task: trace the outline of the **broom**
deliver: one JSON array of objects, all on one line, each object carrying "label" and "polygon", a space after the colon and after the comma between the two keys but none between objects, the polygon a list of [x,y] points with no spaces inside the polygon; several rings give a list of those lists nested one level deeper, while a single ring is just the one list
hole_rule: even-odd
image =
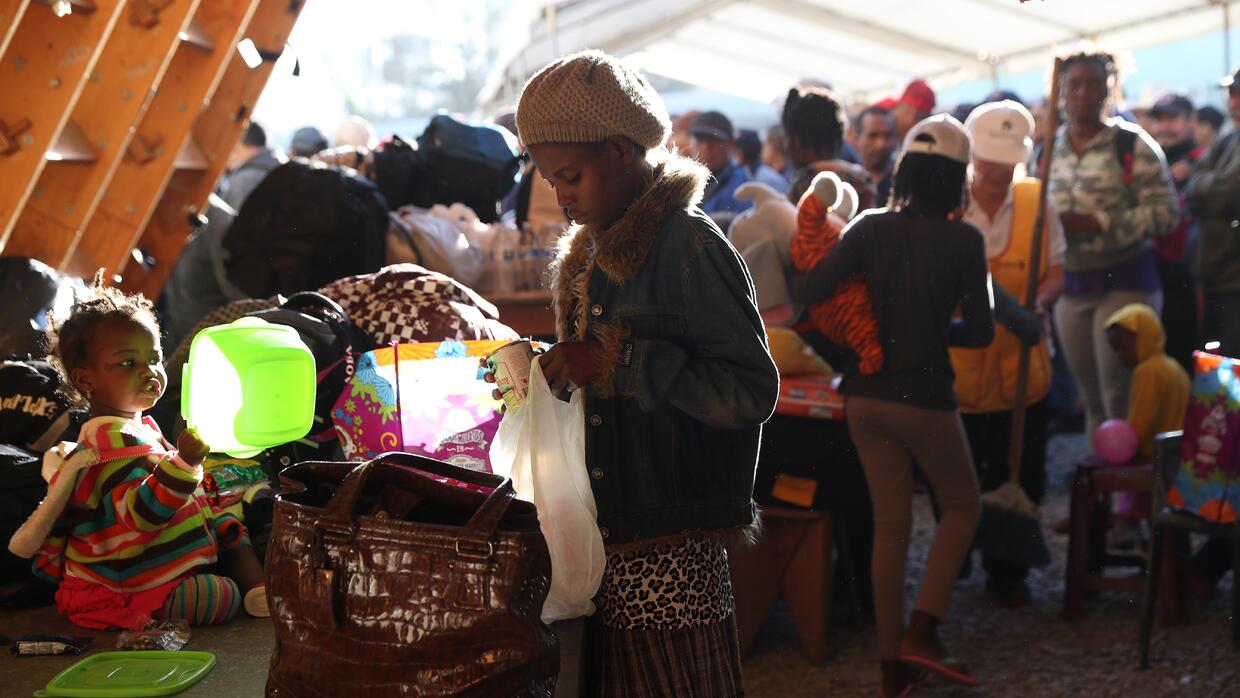
[{"label": "broom", "polygon": [[[1038,567],[1049,565],[1050,557],[1040,523],[1040,512],[1020,486],[1029,373],[1032,346],[1022,342],[1020,354],[1008,456],[1009,481],[981,496],[983,507],[975,536],[975,545],[983,554],[1011,564]],[[1057,125],[1062,60],[1056,58],[1052,73],[1052,81],[1047,111],[1042,180],[1032,238],[1028,279],[1024,301],[1026,310],[1036,313],[1036,300],[1044,240],[1045,220],[1049,188],[1046,183],[1052,166]]]}]

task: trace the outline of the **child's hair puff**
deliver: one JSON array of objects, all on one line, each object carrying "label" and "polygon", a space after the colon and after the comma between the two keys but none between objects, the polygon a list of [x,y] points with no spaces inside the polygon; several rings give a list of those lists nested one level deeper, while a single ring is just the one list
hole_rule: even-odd
[{"label": "child's hair puff", "polygon": [[75,405],[84,405],[88,402],[71,379],[73,370],[86,362],[94,333],[103,322],[114,318],[127,320],[150,327],[158,338],[159,332],[153,303],[140,293],[127,294],[119,289],[104,284],[104,272],[101,268],[84,294],[80,294],[64,319],[50,317],[48,337],[48,358],[61,375],[62,393]]}]

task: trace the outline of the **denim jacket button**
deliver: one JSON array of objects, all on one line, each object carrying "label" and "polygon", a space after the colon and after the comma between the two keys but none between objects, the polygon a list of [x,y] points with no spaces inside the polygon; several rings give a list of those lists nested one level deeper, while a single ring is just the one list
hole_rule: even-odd
[{"label": "denim jacket button", "polygon": [[604,471],[600,468],[596,467],[591,470],[591,475],[593,479],[600,480],[604,477]]},{"label": "denim jacket button", "polygon": [[595,427],[601,426],[602,422],[602,417],[596,414],[591,416],[589,420],[591,425]]},{"label": "denim jacket button", "polygon": [[609,532],[607,527],[600,527],[600,534],[603,539],[607,539],[609,536]]},{"label": "denim jacket button", "polygon": [[602,315],[603,310],[602,306],[598,304],[594,304],[591,309],[591,314],[597,317]]}]

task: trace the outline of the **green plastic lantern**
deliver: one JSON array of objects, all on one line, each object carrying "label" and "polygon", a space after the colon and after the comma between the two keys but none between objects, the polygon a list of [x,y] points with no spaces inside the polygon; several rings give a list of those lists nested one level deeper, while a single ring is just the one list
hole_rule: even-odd
[{"label": "green plastic lantern", "polygon": [[235,457],[249,457],[267,448],[302,438],[310,431],[314,417],[316,374],[313,354],[293,328],[247,317],[228,324],[205,328],[194,337],[182,381],[182,411],[187,427],[194,429],[214,452],[223,452]]}]

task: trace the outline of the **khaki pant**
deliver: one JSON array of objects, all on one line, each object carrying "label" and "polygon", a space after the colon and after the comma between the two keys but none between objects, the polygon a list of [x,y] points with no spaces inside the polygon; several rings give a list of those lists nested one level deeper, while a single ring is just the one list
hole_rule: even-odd
[{"label": "khaki pant", "polygon": [[849,430],[863,465],[873,505],[875,526],[872,562],[873,592],[881,660],[897,660],[904,623],[903,609],[905,569],[912,524],[913,458],[929,480],[941,510],[941,517],[928,557],[915,608],[943,620],[947,615],[954,582],[971,545],[980,511],[979,490],[961,418],[956,410],[933,410],[891,401],[849,396],[846,407]]}]

